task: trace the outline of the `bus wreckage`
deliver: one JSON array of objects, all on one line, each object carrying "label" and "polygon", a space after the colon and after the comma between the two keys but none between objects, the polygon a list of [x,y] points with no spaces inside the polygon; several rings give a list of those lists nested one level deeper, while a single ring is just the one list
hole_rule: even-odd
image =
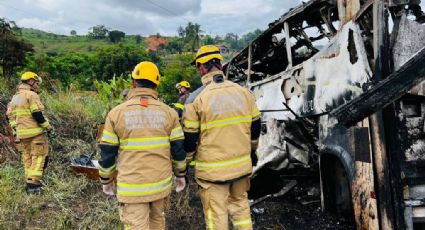
[{"label": "bus wreckage", "polygon": [[250,88],[262,113],[263,128],[258,151],[260,156],[259,162],[254,171],[254,178],[263,169],[284,170],[291,167],[306,167],[319,164],[322,209],[352,215],[358,229],[412,229],[425,223],[425,28],[425,15],[421,9],[419,0],[311,0],[291,10],[269,25],[268,29],[230,60],[223,68],[228,79]]}]

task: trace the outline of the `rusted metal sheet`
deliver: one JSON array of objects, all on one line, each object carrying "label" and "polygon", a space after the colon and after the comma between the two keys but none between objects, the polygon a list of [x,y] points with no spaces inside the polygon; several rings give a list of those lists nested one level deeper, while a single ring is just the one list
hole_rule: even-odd
[{"label": "rusted metal sheet", "polygon": [[362,122],[366,127],[353,128],[349,130],[348,136],[349,136],[351,150],[355,155],[355,176],[352,185],[352,195],[355,218],[357,229],[379,229],[377,205],[376,194],[375,196],[373,161],[372,154],[370,150],[370,146],[369,135],[367,126],[369,125],[367,121]]},{"label": "rusted metal sheet", "polygon": [[[391,185],[389,172],[388,153],[386,145],[384,123],[381,110],[377,112],[369,117],[371,142],[372,146],[372,152],[376,178],[375,185],[376,183],[375,191],[378,196],[379,224],[381,228],[390,230],[394,229],[393,224],[394,219],[393,212],[393,207],[391,191]],[[374,54],[373,58],[374,78],[375,81],[380,81],[386,77],[389,71],[389,64],[390,62],[388,52],[389,47],[388,40],[388,26],[384,8],[387,1],[385,0],[375,0],[373,6],[373,48]]]},{"label": "rusted metal sheet", "polygon": [[356,223],[357,229],[375,229],[379,229],[379,225],[378,221],[376,196],[374,191],[374,187],[370,183],[374,180],[373,173],[373,167],[372,163],[369,163],[357,161],[355,164],[356,171],[355,178],[356,178],[352,185],[352,192],[354,211],[354,215]]},{"label": "rusted metal sheet", "polygon": [[83,166],[84,165],[71,164],[71,168],[74,173],[78,175],[83,175],[89,179],[94,180],[99,180],[99,171],[97,167]]},{"label": "rusted metal sheet", "polygon": [[338,11],[341,24],[344,24],[352,19],[356,15],[360,8],[360,4],[359,0],[338,0]]},{"label": "rusted metal sheet", "polygon": [[377,185],[376,193],[378,194],[379,204],[378,202],[380,225],[382,229],[393,229],[392,220],[393,222],[390,184],[388,166],[387,153],[385,139],[385,135],[383,125],[382,114],[379,112],[370,116],[369,119],[370,124],[372,148],[375,172],[376,177]]}]

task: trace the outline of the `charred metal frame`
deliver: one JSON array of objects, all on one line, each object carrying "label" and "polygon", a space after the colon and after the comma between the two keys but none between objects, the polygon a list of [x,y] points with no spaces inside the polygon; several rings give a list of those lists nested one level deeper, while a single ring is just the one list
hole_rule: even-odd
[{"label": "charred metal frame", "polygon": [[[373,73],[372,81],[364,94],[331,111],[328,115],[324,113],[306,117],[296,116],[295,121],[301,125],[304,118],[310,121],[303,134],[310,136],[306,139],[308,147],[319,144],[314,140],[324,140],[318,148],[309,148],[315,155],[318,151],[324,154],[330,153],[326,143],[333,135],[329,135],[335,127],[347,126],[340,136],[349,136],[351,126],[368,132],[370,142],[365,146],[356,146],[361,149],[370,148],[370,162],[359,156],[357,152],[353,150],[354,167],[346,170],[366,170],[366,174],[355,174],[352,184],[353,202],[358,204],[375,198],[375,204],[371,201],[368,211],[360,210],[355,213],[358,229],[396,229],[410,227],[412,223],[407,223],[403,215],[403,187],[409,184],[401,178],[402,172],[409,173],[409,163],[399,163],[405,160],[401,153],[405,149],[395,143],[403,140],[401,134],[404,130],[396,130],[393,124],[403,125],[397,116],[403,111],[400,105],[404,99],[403,95],[407,90],[425,79],[425,50],[423,49],[400,70],[395,71],[391,52],[395,41],[390,39],[388,28],[388,19],[389,15],[395,23],[391,38],[395,39],[398,32],[398,26],[402,14],[413,15],[418,23],[425,24],[425,16],[417,0],[312,0],[291,10],[269,25],[268,29],[241,51],[224,67],[228,79],[237,82],[244,82],[249,88],[275,81],[284,73],[288,74],[300,64],[308,60],[320,51],[321,46],[315,46],[315,42],[322,39],[331,40],[339,33],[342,25],[349,21],[355,22],[360,27],[368,61]],[[312,131],[311,123],[321,127],[323,120],[333,126],[317,128],[321,132]],[[306,30],[315,27],[318,31],[318,36],[310,37]],[[358,196],[359,192],[364,192],[373,191],[362,200]],[[365,183],[367,187],[357,188],[359,183]],[[328,135],[319,133],[329,129]],[[280,110],[276,110],[263,110],[271,113]],[[334,28],[339,21],[339,28]],[[292,74],[297,74],[295,69]],[[291,79],[285,78],[284,82]]]}]

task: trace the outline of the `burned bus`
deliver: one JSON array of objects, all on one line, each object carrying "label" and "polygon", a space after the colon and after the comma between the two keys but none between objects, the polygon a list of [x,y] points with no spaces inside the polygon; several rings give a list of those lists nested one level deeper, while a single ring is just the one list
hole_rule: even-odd
[{"label": "burned bus", "polygon": [[425,94],[425,15],[420,6],[420,0],[310,0],[289,11],[275,21],[258,37],[226,63],[223,70],[229,80],[245,86],[253,92],[262,115],[262,131],[259,148],[260,160],[254,171],[254,175],[263,169],[284,170],[295,165],[317,165],[320,172],[321,206],[324,210],[351,213],[358,229],[413,229],[425,221]]}]

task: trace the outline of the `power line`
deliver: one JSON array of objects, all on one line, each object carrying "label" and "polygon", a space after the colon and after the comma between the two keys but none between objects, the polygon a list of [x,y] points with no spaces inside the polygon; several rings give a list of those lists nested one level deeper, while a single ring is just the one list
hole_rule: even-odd
[{"label": "power line", "polygon": [[173,11],[156,3],[150,0],[144,0],[152,4],[153,5],[157,6],[157,7],[162,9],[175,16],[179,17],[188,22],[189,22],[191,21],[185,18],[186,17],[181,16]]}]

